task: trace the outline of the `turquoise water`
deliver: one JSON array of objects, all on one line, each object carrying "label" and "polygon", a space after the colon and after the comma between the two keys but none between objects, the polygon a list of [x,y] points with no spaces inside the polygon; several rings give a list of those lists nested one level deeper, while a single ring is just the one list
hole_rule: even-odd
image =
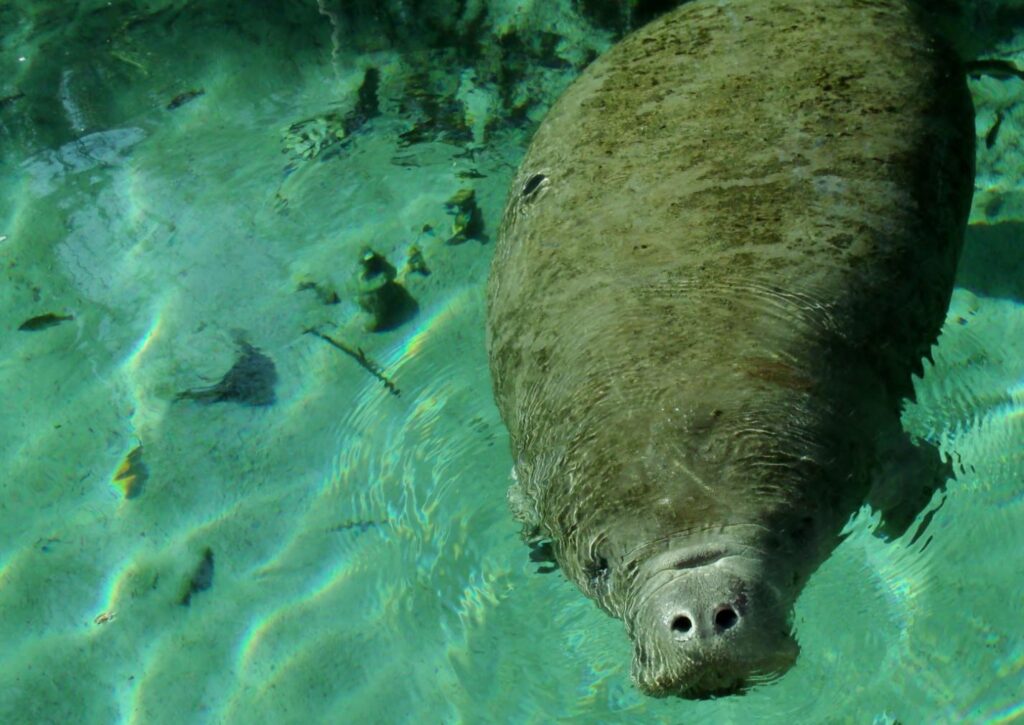
[{"label": "turquoise water", "polygon": [[[417,46],[415,32],[441,32],[397,15],[373,19],[372,4],[178,2],[0,4],[0,411],[0,722],[680,722],[1008,722],[1024,715],[1024,501],[1024,201],[1019,148],[1024,83],[987,76],[971,81],[979,116],[978,190],[959,283],[942,337],[905,417],[909,431],[939,441],[959,471],[922,539],[884,543],[872,535],[869,511],[851,521],[850,535],[813,579],[797,607],[795,627],[804,652],[791,674],[744,697],[700,703],[646,700],[629,685],[630,648],[619,623],[605,616],[559,576],[535,574],[503,500],[511,465],[506,435],[492,403],[484,348],[483,285],[507,184],[543,109],[613,34],[572,13],[572,3],[494,2],[480,30],[464,8],[443,51]],[[419,311],[390,331],[371,332],[359,297],[380,282],[360,278],[366,246],[387,259]],[[217,384],[248,348],[273,362],[273,404],[177,399],[178,393]],[[495,59],[460,45],[471,31],[511,37],[524,54]],[[356,113],[370,67],[379,71],[379,113]],[[483,229],[468,227],[452,196],[472,188]],[[419,248],[430,275],[406,267],[411,246]],[[547,52],[562,60],[527,63],[521,57]],[[390,47],[378,39],[387,27],[400,39]]]}]

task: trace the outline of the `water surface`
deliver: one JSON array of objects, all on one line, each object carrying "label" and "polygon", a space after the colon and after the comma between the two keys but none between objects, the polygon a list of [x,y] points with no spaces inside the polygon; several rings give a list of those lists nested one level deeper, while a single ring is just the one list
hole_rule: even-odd
[{"label": "water surface", "polygon": [[[520,46],[549,56],[495,86],[485,51],[417,47],[414,23],[393,26],[400,41],[389,47],[363,3],[337,7],[299,2],[267,8],[214,3],[20,3],[0,7],[0,351],[0,720],[7,722],[546,722],[559,718],[590,722],[1009,722],[1020,715],[1024,625],[1020,578],[1024,533],[1024,333],[1019,81],[982,77],[971,82],[979,113],[978,191],[964,262],[946,327],[905,418],[909,431],[939,442],[958,470],[923,538],[886,544],[872,535],[869,511],[851,522],[849,537],[813,579],[797,607],[795,623],[804,654],[790,675],[745,697],[698,703],[644,699],[629,685],[630,648],[619,623],[603,615],[557,574],[537,575],[503,501],[511,465],[507,438],[492,401],[484,347],[483,286],[507,184],[547,103],[614,34],[573,14],[569,3],[493,2],[481,33],[517,30]],[[387,259],[419,310],[392,330],[371,333],[359,297],[377,283],[360,278],[367,247]],[[176,398],[222,380],[248,346],[273,363],[272,397],[209,401]],[[446,202],[472,188],[483,227],[460,240],[459,207]],[[369,67],[380,73],[376,114],[358,105]],[[430,275],[405,269],[411,246],[418,246]],[[997,139],[983,142],[1000,117]]]}]

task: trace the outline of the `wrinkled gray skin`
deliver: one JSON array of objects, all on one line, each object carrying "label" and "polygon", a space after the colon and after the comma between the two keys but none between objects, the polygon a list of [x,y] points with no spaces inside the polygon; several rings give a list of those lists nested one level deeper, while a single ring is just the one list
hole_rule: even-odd
[{"label": "wrinkled gray skin", "polygon": [[792,606],[806,580],[836,546],[840,529],[866,500],[905,527],[944,473],[935,450],[909,444],[899,426],[900,407],[943,321],[971,198],[974,136],[971,103],[958,64],[900,0],[695,0],[626,38],[587,70],[548,113],[514,181],[488,283],[489,352],[497,403],[511,435],[517,481],[508,497],[529,541],[550,540],[561,571],[610,614],[623,619],[635,647],[633,678],[646,694],[704,697],[734,693],[786,671],[799,650],[789,630]]}]

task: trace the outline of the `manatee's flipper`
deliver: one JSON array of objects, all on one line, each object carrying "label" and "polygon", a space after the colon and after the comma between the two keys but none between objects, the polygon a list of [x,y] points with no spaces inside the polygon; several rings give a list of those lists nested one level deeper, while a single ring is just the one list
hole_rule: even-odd
[{"label": "manatee's flipper", "polygon": [[[926,509],[936,493],[944,488],[946,481],[953,476],[952,467],[949,461],[944,461],[936,447],[925,441],[912,442],[906,434],[901,431],[895,435],[886,436],[880,448],[880,454],[873,471],[873,484],[867,501],[873,509],[881,513],[882,521],[875,533],[888,541],[903,536],[919,514]],[[936,506],[925,518],[915,535],[915,539],[921,534],[937,508]]]},{"label": "manatee's flipper", "polygon": [[550,573],[558,570],[558,563],[554,553],[553,542],[549,539],[528,541],[530,548],[530,561],[538,564],[537,573]]},{"label": "manatee's flipper", "polygon": [[541,522],[535,499],[530,495],[520,481],[515,466],[511,473],[512,483],[507,494],[508,503],[515,519],[523,525],[521,534],[530,549],[529,557],[532,562],[540,564],[537,569],[537,573],[550,573],[557,570],[558,566],[551,540],[545,537],[541,529]]},{"label": "manatee's flipper", "polygon": [[530,541],[538,538],[540,527],[540,517],[535,500],[527,491],[516,467],[512,468],[511,475],[512,483],[507,492],[507,501],[514,518],[523,525],[522,535],[525,540]]}]

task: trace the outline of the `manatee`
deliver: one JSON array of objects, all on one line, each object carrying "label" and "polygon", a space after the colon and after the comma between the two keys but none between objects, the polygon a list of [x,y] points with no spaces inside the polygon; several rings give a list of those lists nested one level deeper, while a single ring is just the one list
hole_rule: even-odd
[{"label": "manatee", "polygon": [[973,110],[961,64],[905,0],[695,0],[639,29],[590,65],[553,106],[538,129],[512,184],[488,281],[488,352],[496,401],[510,435],[515,468],[508,501],[534,551],[550,550],[564,575],[609,614],[622,619],[633,646],[633,681],[647,695],[703,698],[742,693],[787,671],[800,651],[792,632],[792,606],[810,576],[833,551],[852,515],[867,503],[882,514],[889,537],[905,531],[949,472],[934,448],[903,433],[899,414],[945,317],[972,195],[974,150]]}]

